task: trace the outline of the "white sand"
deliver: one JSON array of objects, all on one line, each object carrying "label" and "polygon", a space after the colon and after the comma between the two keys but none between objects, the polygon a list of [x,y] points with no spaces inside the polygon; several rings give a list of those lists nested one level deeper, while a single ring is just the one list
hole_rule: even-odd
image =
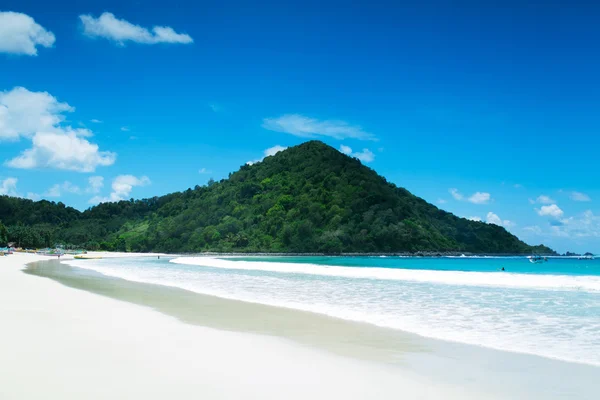
[{"label": "white sand", "polygon": [[21,270],[26,263],[49,258],[34,255],[16,254],[0,258],[0,400],[55,399],[339,399],[494,399],[489,393],[466,393],[464,388],[442,385],[398,368],[339,357],[297,345],[282,339],[221,331],[184,324],[172,318],[146,308],[66,287],[51,280],[24,274]]}]

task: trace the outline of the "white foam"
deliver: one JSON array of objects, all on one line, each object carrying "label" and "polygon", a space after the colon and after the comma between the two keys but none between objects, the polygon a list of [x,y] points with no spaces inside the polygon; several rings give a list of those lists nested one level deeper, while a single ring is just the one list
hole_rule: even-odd
[{"label": "white foam", "polygon": [[535,274],[520,274],[501,272],[479,272],[418,270],[391,268],[363,267],[345,267],[310,264],[249,261],[233,261],[225,259],[202,257],[181,257],[169,261],[179,264],[228,269],[264,271],[282,273],[305,274],[336,277],[353,278],[410,281],[454,285],[523,288],[550,290],[560,290],[594,292],[600,292],[600,277],[594,276],[549,275]]}]

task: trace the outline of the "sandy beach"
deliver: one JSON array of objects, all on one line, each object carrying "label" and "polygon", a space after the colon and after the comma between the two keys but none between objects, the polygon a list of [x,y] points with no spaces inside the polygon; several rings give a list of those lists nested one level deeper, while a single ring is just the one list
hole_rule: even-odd
[{"label": "sandy beach", "polygon": [[[121,399],[144,398],[267,399],[343,398],[350,399],[466,399],[593,398],[595,368],[422,338],[417,336],[308,313],[200,295],[184,290],[111,278],[81,270],[82,276],[73,275],[68,266],[54,262],[35,263],[52,259],[25,253],[0,258],[0,351],[3,361],[0,365],[0,398],[4,400],[21,399]],[[137,256],[108,253],[103,257]]]},{"label": "sandy beach", "polygon": [[480,393],[467,393],[459,387],[441,387],[396,368],[327,354],[271,337],[222,331],[182,323],[173,318],[145,308],[66,287],[49,280],[24,274],[22,270],[26,263],[47,259],[39,256],[16,254],[0,258],[0,351],[3,361],[0,365],[0,396],[3,400],[22,399],[125,399],[193,398],[218,399],[247,398],[265,399],[344,398],[350,399],[385,398],[467,398],[482,398]]}]

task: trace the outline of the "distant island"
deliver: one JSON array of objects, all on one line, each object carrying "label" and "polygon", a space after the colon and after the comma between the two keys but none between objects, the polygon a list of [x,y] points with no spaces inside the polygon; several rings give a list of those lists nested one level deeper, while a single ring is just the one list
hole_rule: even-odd
[{"label": "distant island", "polygon": [[159,197],[100,204],[81,212],[60,202],[36,201],[0,195],[0,243],[11,241],[24,248],[52,247],[57,244],[94,250],[148,252],[155,251],[169,252],[310,253],[413,253],[532,254],[556,255],[553,250],[545,246],[530,246],[500,226],[460,218],[437,207],[391,183],[360,162],[319,141],[310,141],[270,156],[253,165],[244,165],[227,179]]},{"label": "distant island", "polygon": [[563,256],[568,257],[582,257],[580,256],[589,257],[594,256],[594,254],[590,252],[587,252],[583,254],[571,252],[567,251],[567,252],[563,254]]}]

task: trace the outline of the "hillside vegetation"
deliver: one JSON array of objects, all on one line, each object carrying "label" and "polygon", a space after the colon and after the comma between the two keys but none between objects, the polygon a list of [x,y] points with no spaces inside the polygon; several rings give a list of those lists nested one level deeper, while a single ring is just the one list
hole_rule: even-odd
[{"label": "hillside vegetation", "polygon": [[160,197],[101,204],[82,212],[58,203],[0,197],[0,219],[8,228],[8,239],[28,247],[52,246],[56,242],[93,249],[139,251],[190,252],[209,251],[232,252],[385,252],[450,251],[480,253],[553,253],[548,247],[530,247],[500,226],[459,218],[434,206],[389,182],[356,159],[349,157],[319,141],[310,141],[279,153],[253,165],[244,165],[227,179]]}]

